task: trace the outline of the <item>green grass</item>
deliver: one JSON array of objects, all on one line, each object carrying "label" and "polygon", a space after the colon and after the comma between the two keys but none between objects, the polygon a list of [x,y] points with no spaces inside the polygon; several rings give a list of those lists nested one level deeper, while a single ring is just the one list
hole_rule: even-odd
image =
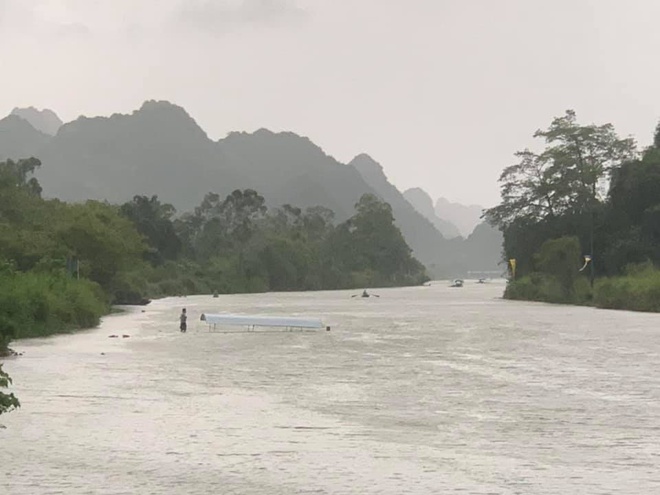
[{"label": "green grass", "polygon": [[594,305],[599,308],[616,309],[650,312],[660,312],[660,270],[649,264],[643,264],[629,267],[625,276],[599,279],[595,285],[594,296]]},{"label": "green grass", "polygon": [[569,291],[564,289],[556,278],[547,274],[533,273],[515,281],[511,281],[507,286],[504,297],[508,299],[533,301],[564,304],[575,304],[586,305],[590,303],[592,295],[588,280],[584,277],[580,277],[576,279]]},{"label": "green grass", "polygon": [[648,312],[660,312],[660,270],[651,264],[631,265],[623,276],[597,279],[592,292],[586,277],[581,277],[577,279],[571,291],[567,294],[554,277],[543,274],[534,273],[509,283],[503,296],[507,299],[537,301],[542,302],[566,304],[588,305],[606,309],[615,309]]}]

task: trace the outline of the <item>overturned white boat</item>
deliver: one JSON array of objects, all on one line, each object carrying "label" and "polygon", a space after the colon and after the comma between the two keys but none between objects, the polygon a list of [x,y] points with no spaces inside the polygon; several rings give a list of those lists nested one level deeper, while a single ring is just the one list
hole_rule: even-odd
[{"label": "overturned white boat", "polygon": [[244,326],[253,329],[256,327],[277,327],[291,329],[320,329],[324,328],[329,332],[330,326],[325,326],[319,318],[282,317],[272,316],[259,316],[243,315],[221,314],[210,314],[206,313],[201,315],[200,320],[206,322],[211,327],[215,328],[220,325]]}]

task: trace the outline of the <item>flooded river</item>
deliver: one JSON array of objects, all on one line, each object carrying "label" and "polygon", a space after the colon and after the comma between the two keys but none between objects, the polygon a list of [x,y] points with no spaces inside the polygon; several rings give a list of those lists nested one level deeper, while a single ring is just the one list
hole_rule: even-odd
[{"label": "flooded river", "polygon": [[[440,281],[429,287],[374,290],[381,297],[351,298],[360,291],[186,297],[166,299],[105,319],[100,328],[76,334],[15,343],[13,347],[25,355],[4,362],[24,407],[0,418],[0,494],[410,494],[660,494],[660,316],[500,300],[503,283],[478,284],[468,281],[464,288],[452,289]],[[198,316],[203,312],[319,316],[333,330],[296,332],[261,329],[249,333],[238,327],[210,332]],[[178,313],[185,306],[190,316],[188,334],[178,332]],[[129,334],[130,338],[108,339],[109,334]]]}]

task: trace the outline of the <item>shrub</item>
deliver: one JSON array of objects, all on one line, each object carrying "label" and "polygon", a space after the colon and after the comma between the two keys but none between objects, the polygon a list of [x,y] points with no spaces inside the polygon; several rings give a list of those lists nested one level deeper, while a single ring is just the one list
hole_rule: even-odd
[{"label": "shrub", "polygon": [[107,312],[107,305],[102,291],[98,285],[86,280],[75,280],[62,273],[31,273],[0,274],[0,332],[3,336],[2,343],[6,348],[11,338],[19,338],[43,336],[98,325],[101,316]]}]

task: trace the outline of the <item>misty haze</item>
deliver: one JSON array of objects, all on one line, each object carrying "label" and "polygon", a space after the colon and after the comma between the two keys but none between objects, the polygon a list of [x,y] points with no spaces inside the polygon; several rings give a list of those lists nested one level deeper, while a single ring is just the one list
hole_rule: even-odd
[{"label": "misty haze", "polygon": [[660,4],[651,0],[610,1],[364,0],[341,2],[326,0],[0,0],[0,58],[4,76],[0,96],[0,492],[15,495],[48,493],[149,494],[435,494],[637,494],[660,492],[660,101],[657,96]]}]

